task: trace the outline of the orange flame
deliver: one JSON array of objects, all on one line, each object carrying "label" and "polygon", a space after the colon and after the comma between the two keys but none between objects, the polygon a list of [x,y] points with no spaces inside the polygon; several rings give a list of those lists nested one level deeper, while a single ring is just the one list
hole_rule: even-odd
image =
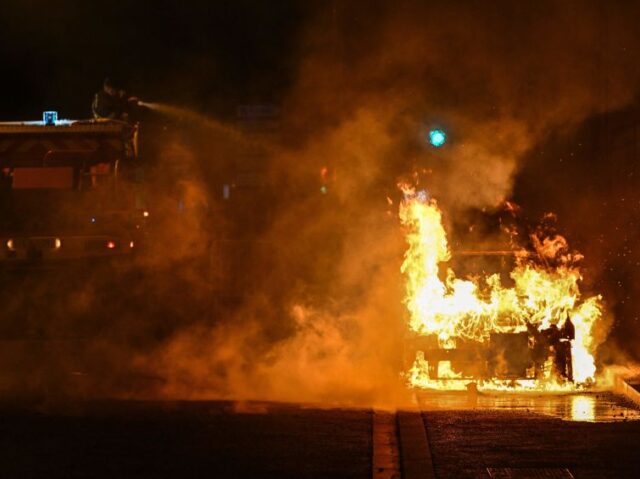
[{"label": "orange flame", "polygon": [[[527,322],[539,330],[555,325],[562,326],[563,319],[569,316],[575,327],[575,338],[571,344],[574,384],[562,382],[548,374],[546,381],[524,378],[512,381],[494,379],[484,382],[482,387],[497,389],[509,386],[527,389],[571,389],[593,381],[595,373],[593,327],[602,316],[601,295],[582,299],[579,287],[581,275],[575,262],[561,261],[557,267],[540,266],[533,263],[526,254],[516,255],[516,264],[510,275],[514,283],[514,287],[503,287],[499,273],[477,278],[459,279],[449,267],[444,280],[439,277],[440,264],[449,262],[451,255],[441,213],[435,200],[411,187],[401,186],[405,195],[399,211],[400,220],[407,230],[406,239],[409,245],[401,269],[406,277],[406,295],[405,302],[409,312],[409,329],[419,335],[435,335],[440,349],[455,349],[456,341],[476,341],[485,344],[491,333],[518,333],[527,331]],[[461,376],[452,369],[449,361],[439,361],[436,378],[430,377],[428,363],[419,351],[408,375],[410,386],[446,389],[465,388],[461,381],[450,381]],[[559,253],[566,250],[566,240],[558,236],[541,241],[539,255],[547,258],[558,257]]]}]

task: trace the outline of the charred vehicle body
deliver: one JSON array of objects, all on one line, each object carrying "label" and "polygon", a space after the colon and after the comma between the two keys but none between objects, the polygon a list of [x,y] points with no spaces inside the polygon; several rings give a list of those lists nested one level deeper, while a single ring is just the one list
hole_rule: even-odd
[{"label": "charred vehicle body", "polygon": [[[410,369],[417,359],[421,368],[425,369],[435,388],[446,387],[446,383],[459,382],[460,389],[470,382],[493,382],[507,387],[511,383],[527,381],[552,381],[557,384],[569,384],[574,382],[572,348],[575,337],[575,327],[568,313],[561,322],[545,326],[535,325],[527,321],[508,332],[491,331],[483,341],[460,337],[448,338],[444,342],[438,334],[408,333],[405,342],[405,368]],[[502,278],[503,283],[509,283],[509,272],[513,269],[516,255],[522,251],[462,251],[453,255],[452,262],[456,270],[471,276],[488,267]]]}]

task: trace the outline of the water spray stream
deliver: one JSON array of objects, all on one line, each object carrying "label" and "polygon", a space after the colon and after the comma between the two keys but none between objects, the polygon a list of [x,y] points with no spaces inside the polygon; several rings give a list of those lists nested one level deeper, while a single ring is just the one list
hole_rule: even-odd
[{"label": "water spray stream", "polygon": [[140,101],[139,105],[177,119],[195,124],[199,126],[210,130],[219,132],[229,139],[240,143],[254,145],[264,147],[266,146],[263,141],[257,141],[253,138],[249,138],[243,131],[190,109],[161,103],[149,102],[144,102]]}]

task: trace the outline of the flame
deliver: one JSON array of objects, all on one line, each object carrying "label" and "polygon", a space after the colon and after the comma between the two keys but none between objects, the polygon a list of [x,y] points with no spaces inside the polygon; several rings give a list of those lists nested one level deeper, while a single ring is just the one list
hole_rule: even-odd
[{"label": "flame", "polygon": [[[436,337],[439,349],[454,349],[459,341],[486,344],[492,333],[522,333],[533,327],[539,332],[553,326],[562,327],[566,317],[570,318],[575,328],[575,338],[571,343],[574,384],[553,374],[551,359],[545,365],[545,376],[508,379],[486,378],[478,385],[486,389],[505,389],[509,388],[569,390],[594,381],[595,372],[593,326],[602,316],[601,296],[594,296],[582,299],[579,288],[581,273],[573,260],[581,256],[566,254],[567,248],[566,240],[559,236],[538,240],[538,256],[543,264],[536,264],[528,253],[516,254],[516,264],[510,275],[514,283],[512,287],[503,287],[499,273],[466,279],[457,278],[453,270],[448,267],[443,281],[440,276],[441,266],[452,258],[440,210],[435,199],[430,198],[426,192],[402,185],[405,197],[400,206],[399,217],[407,232],[406,239],[409,245],[401,269],[406,278],[406,293],[405,303],[409,312],[409,328],[415,335]],[[436,369],[430,368],[422,353],[418,351],[415,362],[407,375],[410,385],[415,387],[449,389],[465,389],[463,375],[455,370],[449,361],[440,361]],[[552,258],[556,260],[557,266],[550,266]]]}]

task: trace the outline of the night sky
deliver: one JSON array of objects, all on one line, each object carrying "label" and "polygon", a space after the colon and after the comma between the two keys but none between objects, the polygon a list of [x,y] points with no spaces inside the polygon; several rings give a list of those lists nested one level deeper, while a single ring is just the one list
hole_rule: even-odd
[{"label": "night sky", "polygon": [[85,118],[89,116],[92,96],[100,87],[105,76],[110,76],[128,87],[130,92],[150,101],[168,101],[195,106],[204,111],[228,114],[240,102],[276,102],[290,84],[298,30],[310,7],[302,8],[302,3],[288,0],[274,2],[248,1],[195,1],[183,2],[161,1],[99,2],[64,1],[52,3],[44,0],[9,1],[3,3],[0,19],[0,52],[3,90],[5,94],[0,109],[0,117],[4,120],[37,118],[43,109],[58,109],[63,117]]}]

